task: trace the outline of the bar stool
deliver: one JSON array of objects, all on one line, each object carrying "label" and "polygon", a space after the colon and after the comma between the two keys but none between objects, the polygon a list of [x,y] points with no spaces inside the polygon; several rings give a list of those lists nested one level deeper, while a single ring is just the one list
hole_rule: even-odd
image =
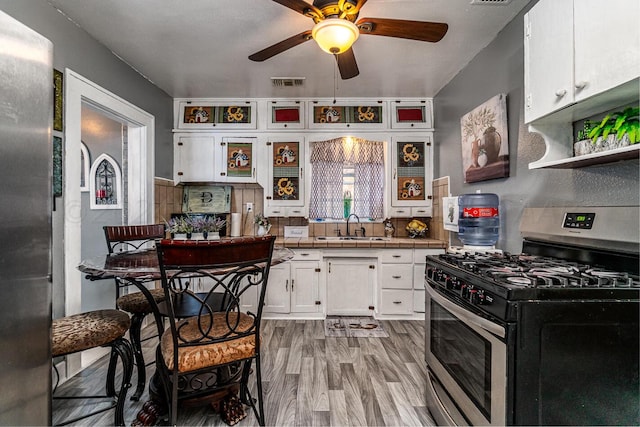
[{"label": "bar stool", "polygon": [[[53,320],[52,325],[52,357],[64,356],[97,347],[111,347],[110,358],[106,381],[105,394],[91,395],[55,396],[58,384],[59,378],[57,378],[53,393],[53,399],[109,399],[113,401],[110,406],[92,411],[81,416],[63,421],[56,425],[67,425],[114,408],[114,425],[124,426],[124,404],[131,380],[133,368],[133,350],[129,341],[124,337],[130,326],[130,320],[128,315],[121,311],[113,309],[99,310],[77,314]],[[118,357],[122,364],[122,377],[119,392],[115,388],[115,380],[116,368]]]},{"label": "bar stool", "polygon": [[[141,291],[123,294],[123,290],[132,285],[116,277],[116,307],[131,314],[130,336],[134,351],[137,373],[137,387],[130,400],[137,401],[143,393],[146,385],[146,365],[142,352],[141,328],[145,317],[153,312],[153,308],[144,294]],[[151,225],[115,226],[103,226],[109,253],[138,250],[157,239],[165,238],[165,224],[155,224]],[[165,298],[163,288],[149,290],[156,303],[163,302]]]}]

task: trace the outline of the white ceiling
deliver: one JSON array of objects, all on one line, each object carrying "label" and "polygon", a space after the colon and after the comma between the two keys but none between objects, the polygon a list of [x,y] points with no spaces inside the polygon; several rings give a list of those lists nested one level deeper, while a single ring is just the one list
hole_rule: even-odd
[{"label": "white ceiling", "polygon": [[[279,41],[312,28],[313,20],[269,0],[47,0],[54,6],[160,88],[173,97],[226,97],[241,98],[334,97],[334,75],[337,71],[334,58],[324,52],[311,40],[262,62],[249,61],[248,56]],[[505,5],[497,4],[501,0],[486,0],[484,5],[475,5],[476,0],[369,0],[361,9],[359,18],[369,17],[444,22],[450,26],[448,32],[440,42],[432,43],[363,34],[352,47],[361,73],[357,77],[343,81],[338,77],[335,97],[433,97],[522,10],[529,0],[512,0]],[[303,87],[272,87],[271,77],[306,77]]]}]

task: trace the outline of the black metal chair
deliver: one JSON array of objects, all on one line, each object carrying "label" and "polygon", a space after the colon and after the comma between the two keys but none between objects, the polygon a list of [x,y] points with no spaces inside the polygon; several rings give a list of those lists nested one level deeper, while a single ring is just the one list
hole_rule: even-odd
[{"label": "black metal chair", "polygon": [[[53,399],[78,399],[96,401],[109,401],[110,404],[84,413],[80,416],[71,418],[56,424],[61,425],[74,424],[80,420],[114,408],[114,425],[124,426],[124,408],[127,392],[130,387],[133,368],[133,352],[130,342],[124,337],[130,325],[130,318],[126,313],[113,309],[91,311],[54,319],[52,323],[52,357],[59,357],[98,347],[111,347],[111,352],[104,394],[56,395],[59,379],[58,375],[53,392]],[[119,390],[116,393],[116,367],[118,358],[122,364],[122,376]]]},{"label": "black metal chair", "polygon": [[[156,352],[157,369],[161,377],[168,404],[168,423],[176,425],[178,404],[182,402],[206,401],[205,397],[225,391],[231,394],[238,389],[240,402],[251,407],[260,425],[265,423],[263,403],[260,358],[260,331],[262,310],[273,250],[275,236],[264,236],[226,239],[219,241],[190,241],[162,240],[157,245],[157,249],[169,321]],[[198,300],[197,316],[180,319],[174,310],[184,298]],[[197,294],[182,284],[191,277],[205,277],[212,287],[206,295]],[[241,301],[244,296],[254,299],[257,294],[257,305],[254,312],[250,310],[243,311]],[[257,392],[255,397],[250,393],[249,380],[254,360]],[[243,409],[239,417],[226,422],[233,424],[245,417]]]},{"label": "black metal chair", "polygon": [[[137,387],[131,399],[137,401],[143,393],[146,385],[146,365],[142,352],[141,328],[145,317],[154,311],[146,296],[140,291],[128,292],[128,288],[135,285],[120,279],[116,278],[116,307],[131,314],[130,338],[134,349],[137,373]],[[152,225],[110,226],[103,226],[109,254],[140,249],[148,246],[156,240],[165,238],[165,224],[154,224]],[[165,300],[163,288],[150,289],[151,295],[157,303]]]}]

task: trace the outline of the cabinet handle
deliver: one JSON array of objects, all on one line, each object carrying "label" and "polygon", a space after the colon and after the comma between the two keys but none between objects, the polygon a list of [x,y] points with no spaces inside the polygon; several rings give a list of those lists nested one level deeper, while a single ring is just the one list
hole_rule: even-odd
[{"label": "cabinet handle", "polygon": [[392,255],[393,258],[399,258],[402,256],[400,255]]},{"label": "cabinet handle", "polygon": [[256,170],[256,169],[254,166],[252,173],[252,178],[255,178]]},{"label": "cabinet handle", "polygon": [[393,304],[402,304],[402,301],[393,301]]},{"label": "cabinet handle", "polygon": [[301,253],[298,255],[303,256],[308,256],[311,254],[307,253]]},{"label": "cabinet handle", "polygon": [[293,278],[291,281],[291,290],[293,293],[294,289],[294,284],[295,280]]},{"label": "cabinet handle", "polygon": [[391,277],[394,279],[400,279],[401,277],[402,276],[395,275]]},{"label": "cabinet handle", "polygon": [[329,262],[328,265],[328,272],[330,275],[331,271],[331,262]]},{"label": "cabinet handle", "polygon": [[285,282],[285,290],[288,291],[289,280],[287,279]]},{"label": "cabinet handle", "polygon": [[565,89],[560,89],[555,92],[556,97],[561,98],[565,96],[567,92],[567,90]]},{"label": "cabinet handle", "polygon": [[393,176],[393,180],[397,179],[396,178],[397,170],[398,169],[394,168]]},{"label": "cabinet handle", "polygon": [[586,81],[580,81],[575,84],[575,88],[579,90],[583,89],[587,86],[588,82]]}]

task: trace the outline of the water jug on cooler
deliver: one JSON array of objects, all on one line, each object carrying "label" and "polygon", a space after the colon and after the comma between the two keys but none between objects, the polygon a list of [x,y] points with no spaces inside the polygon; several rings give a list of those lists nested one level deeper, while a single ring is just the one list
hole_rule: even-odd
[{"label": "water jug on cooler", "polygon": [[478,193],[474,194],[464,194],[459,196],[458,201],[459,205],[458,236],[465,246],[482,247],[493,247],[498,240],[499,234],[499,198],[496,194],[486,193]]}]

